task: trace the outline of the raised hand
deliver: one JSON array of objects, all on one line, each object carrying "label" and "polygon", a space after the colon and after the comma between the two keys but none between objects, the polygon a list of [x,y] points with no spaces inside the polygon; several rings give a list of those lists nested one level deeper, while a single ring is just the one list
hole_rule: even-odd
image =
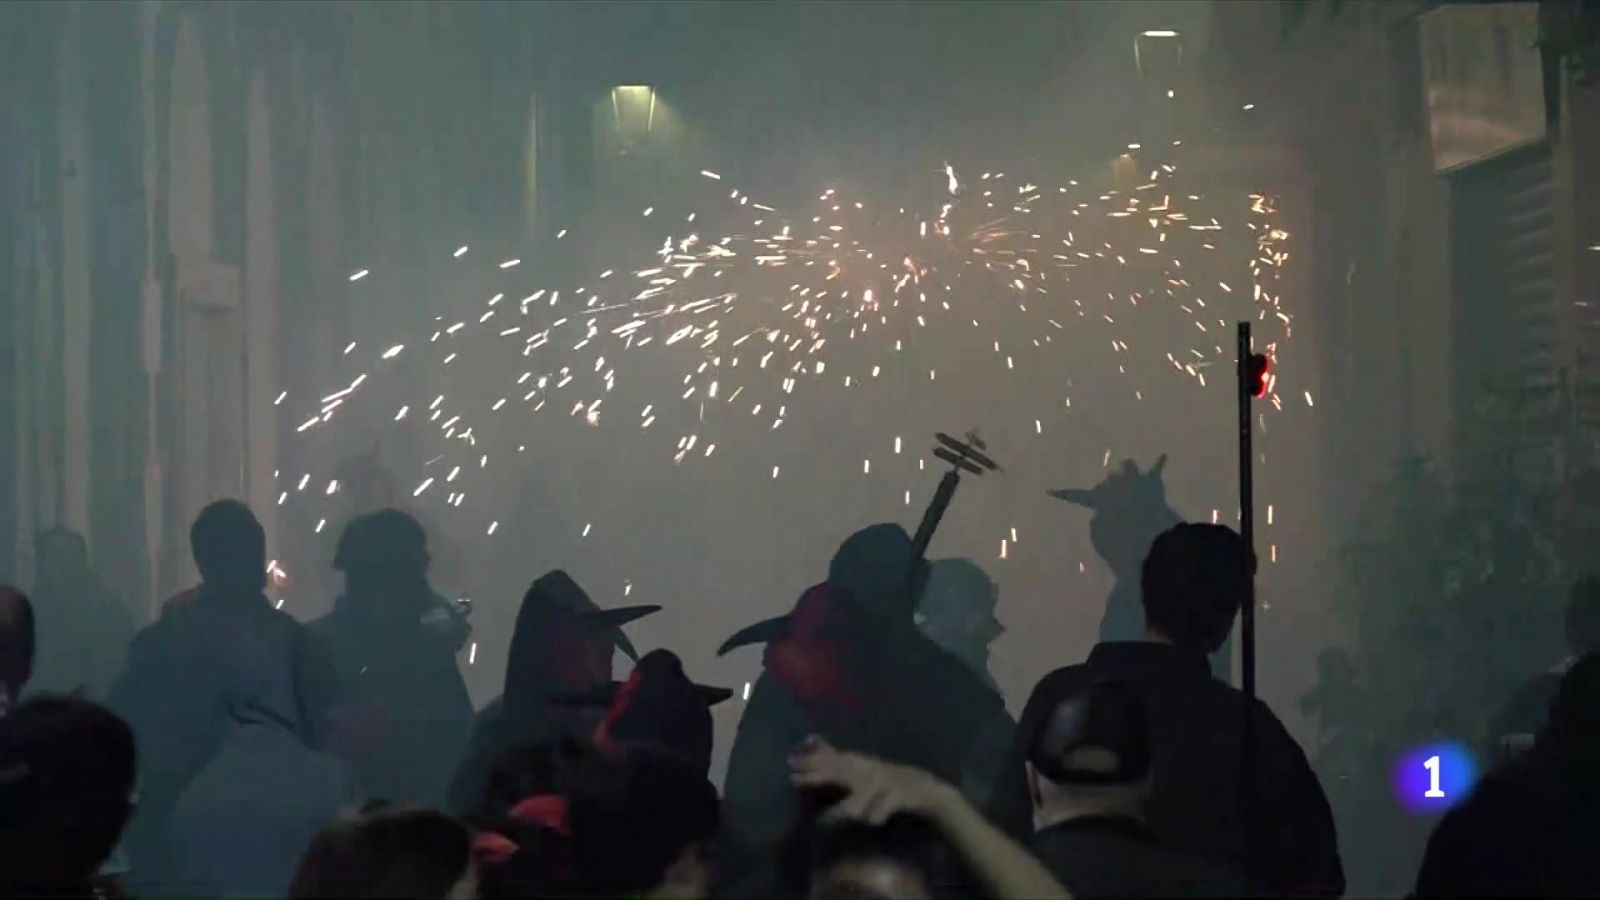
[{"label": "raised hand", "polygon": [[857,820],[876,826],[901,813],[931,817],[956,793],[954,788],[921,769],[891,763],[861,754],[837,750],[819,737],[807,739],[790,759],[791,783],[804,788],[835,787],[847,791],[846,797],[827,812],[828,817]]}]

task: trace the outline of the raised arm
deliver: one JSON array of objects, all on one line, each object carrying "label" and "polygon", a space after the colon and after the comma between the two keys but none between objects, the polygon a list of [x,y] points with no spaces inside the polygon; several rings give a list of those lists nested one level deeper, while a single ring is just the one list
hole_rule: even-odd
[{"label": "raised arm", "polygon": [[988,890],[1000,898],[1067,898],[1071,896],[1042,863],[983,816],[956,788],[917,768],[892,764],[866,756],[836,750],[819,739],[811,739],[791,760],[791,779],[798,787],[835,787],[847,790],[847,795],[829,814],[857,819],[876,826],[901,813],[922,817],[937,827]]}]

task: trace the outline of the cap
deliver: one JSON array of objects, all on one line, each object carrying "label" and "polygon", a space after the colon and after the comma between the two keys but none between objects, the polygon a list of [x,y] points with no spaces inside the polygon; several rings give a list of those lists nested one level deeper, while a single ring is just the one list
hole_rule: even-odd
[{"label": "cap", "polygon": [[[1150,752],[1143,702],[1132,689],[1119,683],[1096,682],[1083,689],[1069,693],[1058,700],[1040,725],[1030,743],[1028,760],[1044,779],[1059,784],[1123,784],[1141,779],[1149,772]],[[1076,752],[1092,748],[1105,751],[1114,759],[1110,766],[1089,766],[1073,758]]]}]

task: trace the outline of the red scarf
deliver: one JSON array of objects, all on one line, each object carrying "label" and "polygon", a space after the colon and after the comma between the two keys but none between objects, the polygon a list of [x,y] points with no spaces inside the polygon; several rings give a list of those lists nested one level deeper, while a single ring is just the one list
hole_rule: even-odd
[{"label": "red scarf", "polygon": [[604,719],[597,727],[592,741],[597,748],[605,752],[615,752],[618,746],[612,733],[620,720],[627,712],[638,694],[642,681],[642,671],[636,667],[627,681],[617,693]]}]

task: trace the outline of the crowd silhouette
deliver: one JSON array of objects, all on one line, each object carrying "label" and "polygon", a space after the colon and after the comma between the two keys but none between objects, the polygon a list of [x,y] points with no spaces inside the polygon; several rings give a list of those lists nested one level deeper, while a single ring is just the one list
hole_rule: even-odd
[{"label": "crowd silhouette", "polygon": [[[1000,632],[994,582],[970,560],[926,561],[900,525],[871,524],[843,540],[823,580],[802,592],[790,614],[742,629],[722,649],[761,645],[763,665],[739,724],[722,792],[710,781],[714,708],[733,692],[696,682],[670,649],[637,650],[623,628],[659,607],[602,608],[563,570],[534,579],[517,612],[502,695],[475,712],[456,661],[471,631],[462,610],[430,585],[429,537],[414,516],[394,508],[355,510],[339,536],[332,564],[345,578],[329,615],[303,624],[268,601],[266,533],[245,504],[219,500],[198,514],[189,537],[201,583],[171,599],[136,634],[124,608],[92,573],[82,537],[60,530],[41,536],[34,596],[0,585],[0,895],[55,897],[959,897],[1340,896],[1346,883],[1329,803],[1302,750],[1269,707],[1212,673],[1256,573],[1250,547],[1226,526],[1183,523],[1165,503],[1159,463],[1142,473],[1131,462],[1095,490],[1051,493],[1095,508],[1094,543],[1117,575],[1099,645],[1041,679],[1014,721],[988,668],[989,645]],[[1587,806],[1600,792],[1600,657],[1595,648],[1595,582],[1578,586],[1567,625],[1574,657],[1530,680],[1491,724],[1503,763],[1437,827],[1415,885],[1422,896],[1600,894]],[[635,663],[626,681],[612,680],[614,652]]]}]

